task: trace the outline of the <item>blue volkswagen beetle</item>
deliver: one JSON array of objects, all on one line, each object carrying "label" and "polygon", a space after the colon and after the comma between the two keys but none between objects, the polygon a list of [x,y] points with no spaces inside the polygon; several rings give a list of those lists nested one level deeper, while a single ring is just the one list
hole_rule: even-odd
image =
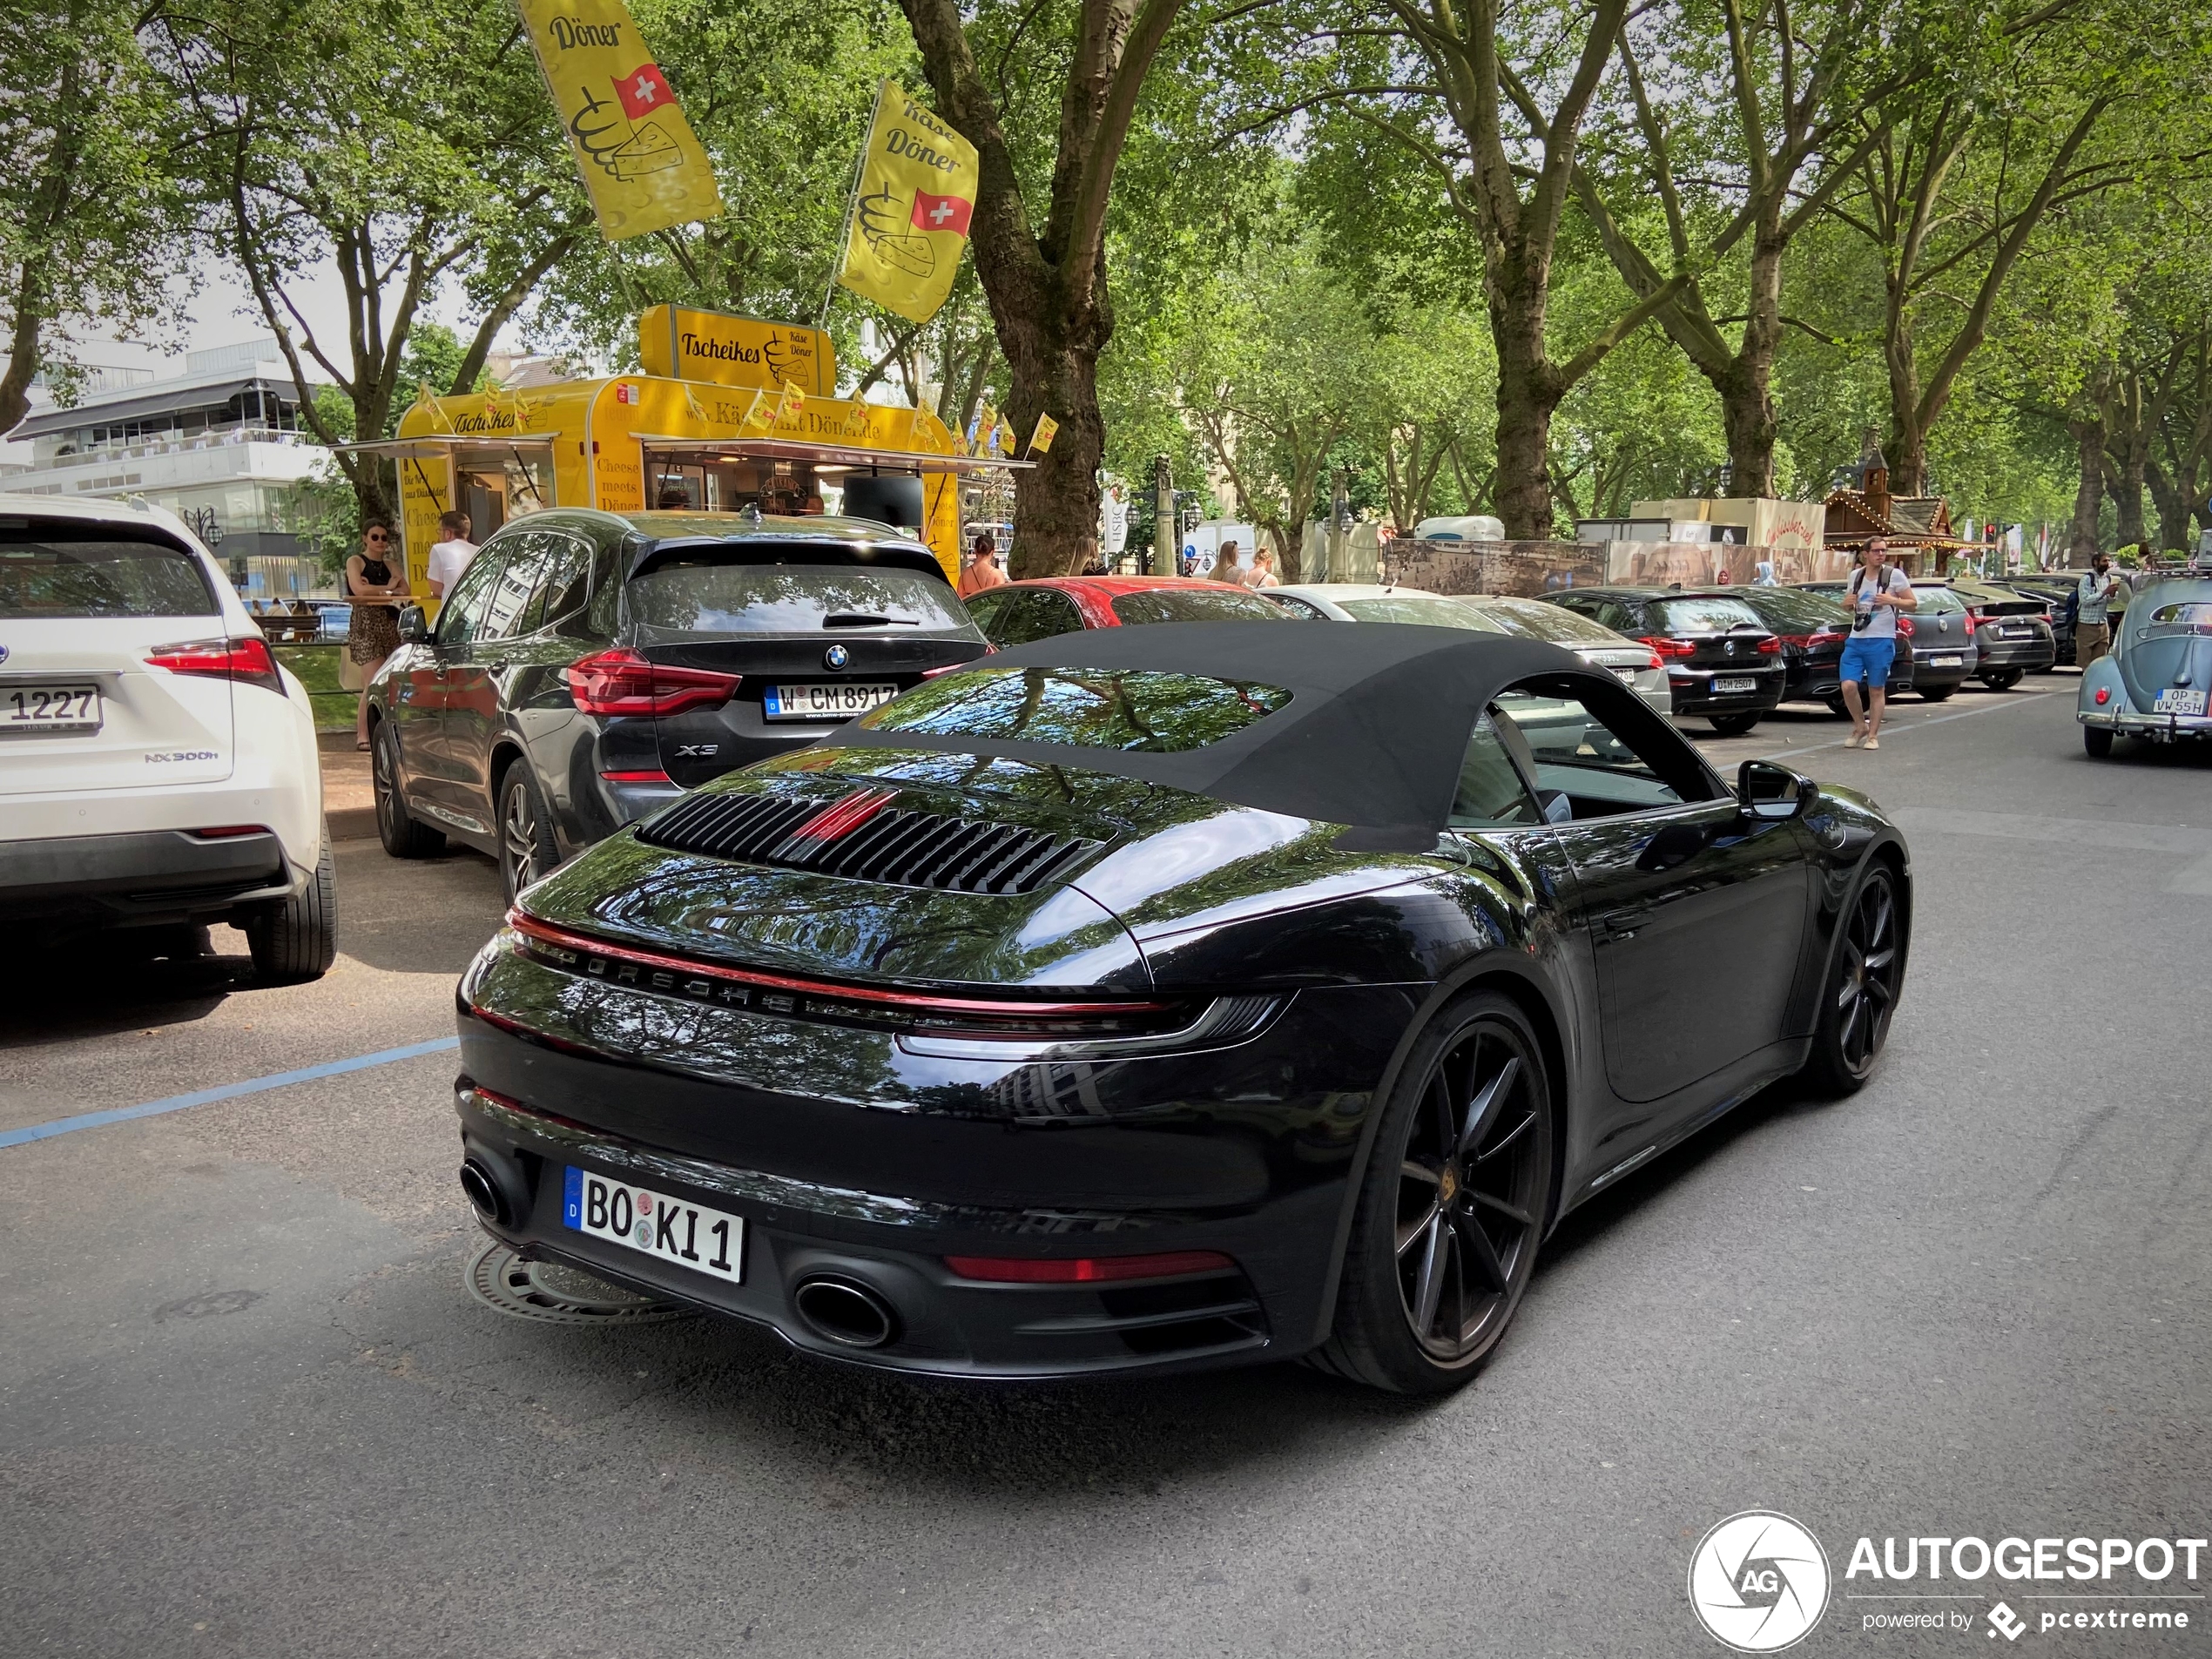
[{"label": "blue volkswagen beetle", "polygon": [[2133,598],[2113,639],[2111,653],[2088,666],[2080,678],[2077,711],[2087,754],[2097,759],[2110,755],[2116,737],[2128,736],[2164,743],[2181,738],[2212,738],[2212,715],[2208,715],[2208,690],[2212,690],[2212,573],[2200,559],[2188,571],[2156,579]]}]

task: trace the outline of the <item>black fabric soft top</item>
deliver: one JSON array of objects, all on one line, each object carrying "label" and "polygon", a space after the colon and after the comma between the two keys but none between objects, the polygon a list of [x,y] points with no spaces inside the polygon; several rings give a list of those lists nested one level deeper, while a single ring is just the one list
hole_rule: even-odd
[{"label": "black fabric soft top", "polygon": [[830,742],[841,746],[950,752],[1008,758],[1130,776],[1232,803],[1345,826],[1358,833],[1351,846],[1428,847],[1446,825],[1474,723],[1500,691],[1538,676],[1608,707],[1629,698],[1618,683],[1556,645],[1499,635],[1427,625],[1319,623],[1284,627],[1237,622],[1116,627],[1068,633],[995,653],[968,665],[976,670],[1034,667],[1174,671],[1272,685],[1292,693],[1290,703],[1240,731],[1198,749],[1158,753],[846,725]]}]

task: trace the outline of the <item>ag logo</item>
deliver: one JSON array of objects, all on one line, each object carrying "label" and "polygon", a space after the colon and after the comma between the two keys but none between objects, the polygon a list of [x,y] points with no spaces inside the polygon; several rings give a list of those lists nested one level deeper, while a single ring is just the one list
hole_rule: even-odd
[{"label": "ag logo", "polygon": [[1771,1512],[1749,1511],[1727,1518],[1708,1532],[1694,1551],[1689,1575],[1689,1599],[1700,1621],[1716,1641],[1741,1653],[1772,1653],[1794,1645],[1814,1628],[1824,1611],[1830,1595],[1830,1570],[1824,1554],[1811,1532],[1791,1519]]}]

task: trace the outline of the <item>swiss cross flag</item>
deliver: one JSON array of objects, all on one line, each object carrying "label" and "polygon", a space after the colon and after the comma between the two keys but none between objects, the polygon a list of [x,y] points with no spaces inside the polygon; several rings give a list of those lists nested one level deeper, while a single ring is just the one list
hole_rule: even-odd
[{"label": "swiss cross flag", "polygon": [[657,63],[647,63],[613,83],[626,117],[633,122],[666,107],[673,107],[676,101]]},{"label": "swiss cross flag", "polygon": [[935,195],[917,190],[912,214],[912,225],[927,231],[945,231],[965,236],[968,233],[973,203],[958,196]]}]

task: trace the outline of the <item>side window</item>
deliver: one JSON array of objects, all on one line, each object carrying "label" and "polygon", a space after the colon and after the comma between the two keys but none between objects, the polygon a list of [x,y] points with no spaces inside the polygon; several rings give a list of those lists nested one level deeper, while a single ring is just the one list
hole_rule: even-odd
[{"label": "side window", "polygon": [[1487,711],[1477,722],[1464,759],[1448,822],[1453,828],[1473,828],[1534,825],[1542,817],[1502,738],[1497,716]]},{"label": "side window", "polygon": [[1617,601],[1605,600],[1595,606],[1594,618],[1602,625],[1624,635],[1632,635],[1638,631],[1638,620],[1627,606]]},{"label": "side window", "polygon": [[983,624],[988,637],[995,645],[1011,646],[1077,631],[1082,620],[1072,602],[1062,595],[1049,590],[1029,590],[1009,594],[990,620]]},{"label": "side window", "polygon": [[435,642],[441,647],[465,644],[477,637],[482,617],[506,560],[511,540],[490,543],[475,556],[440,610],[435,632]]},{"label": "side window", "polygon": [[971,617],[988,640],[995,644],[1003,644],[999,627],[1007,602],[1012,597],[1001,590],[991,590],[977,595],[965,602]]},{"label": "side window", "polygon": [[1580,691],[1570,681],[1555,685],[1536,680],[1500,696],[1494,709],[1512,728],[1507,741],[1526,744],[1542,816],[1550,822],[1584,821],[1708,799],[1713,792],[1693,751],[1639,706],[1631,709],[1624,699]]},{"label": "side window", "polygon": [[1325,620],[1325,614],[1318,608],[1299,597],[1283,595],[1268,595],[1286,617],[1298,620]]},{"label": "side window", "polygon": [[517,536],[489,598],[475,637],[479,640],[505,638],[523,631],[519,625],[543,583],[556,537],[540,532],[524,532]]},{"label": "side window", "polygon": [[512,631],[517,636],[532,634],[570,614],[585,601],[590,567],[590,550],[584,543],[561,532],[545,532],[538,539],[545,545],[544,574],[533,597]]}]

